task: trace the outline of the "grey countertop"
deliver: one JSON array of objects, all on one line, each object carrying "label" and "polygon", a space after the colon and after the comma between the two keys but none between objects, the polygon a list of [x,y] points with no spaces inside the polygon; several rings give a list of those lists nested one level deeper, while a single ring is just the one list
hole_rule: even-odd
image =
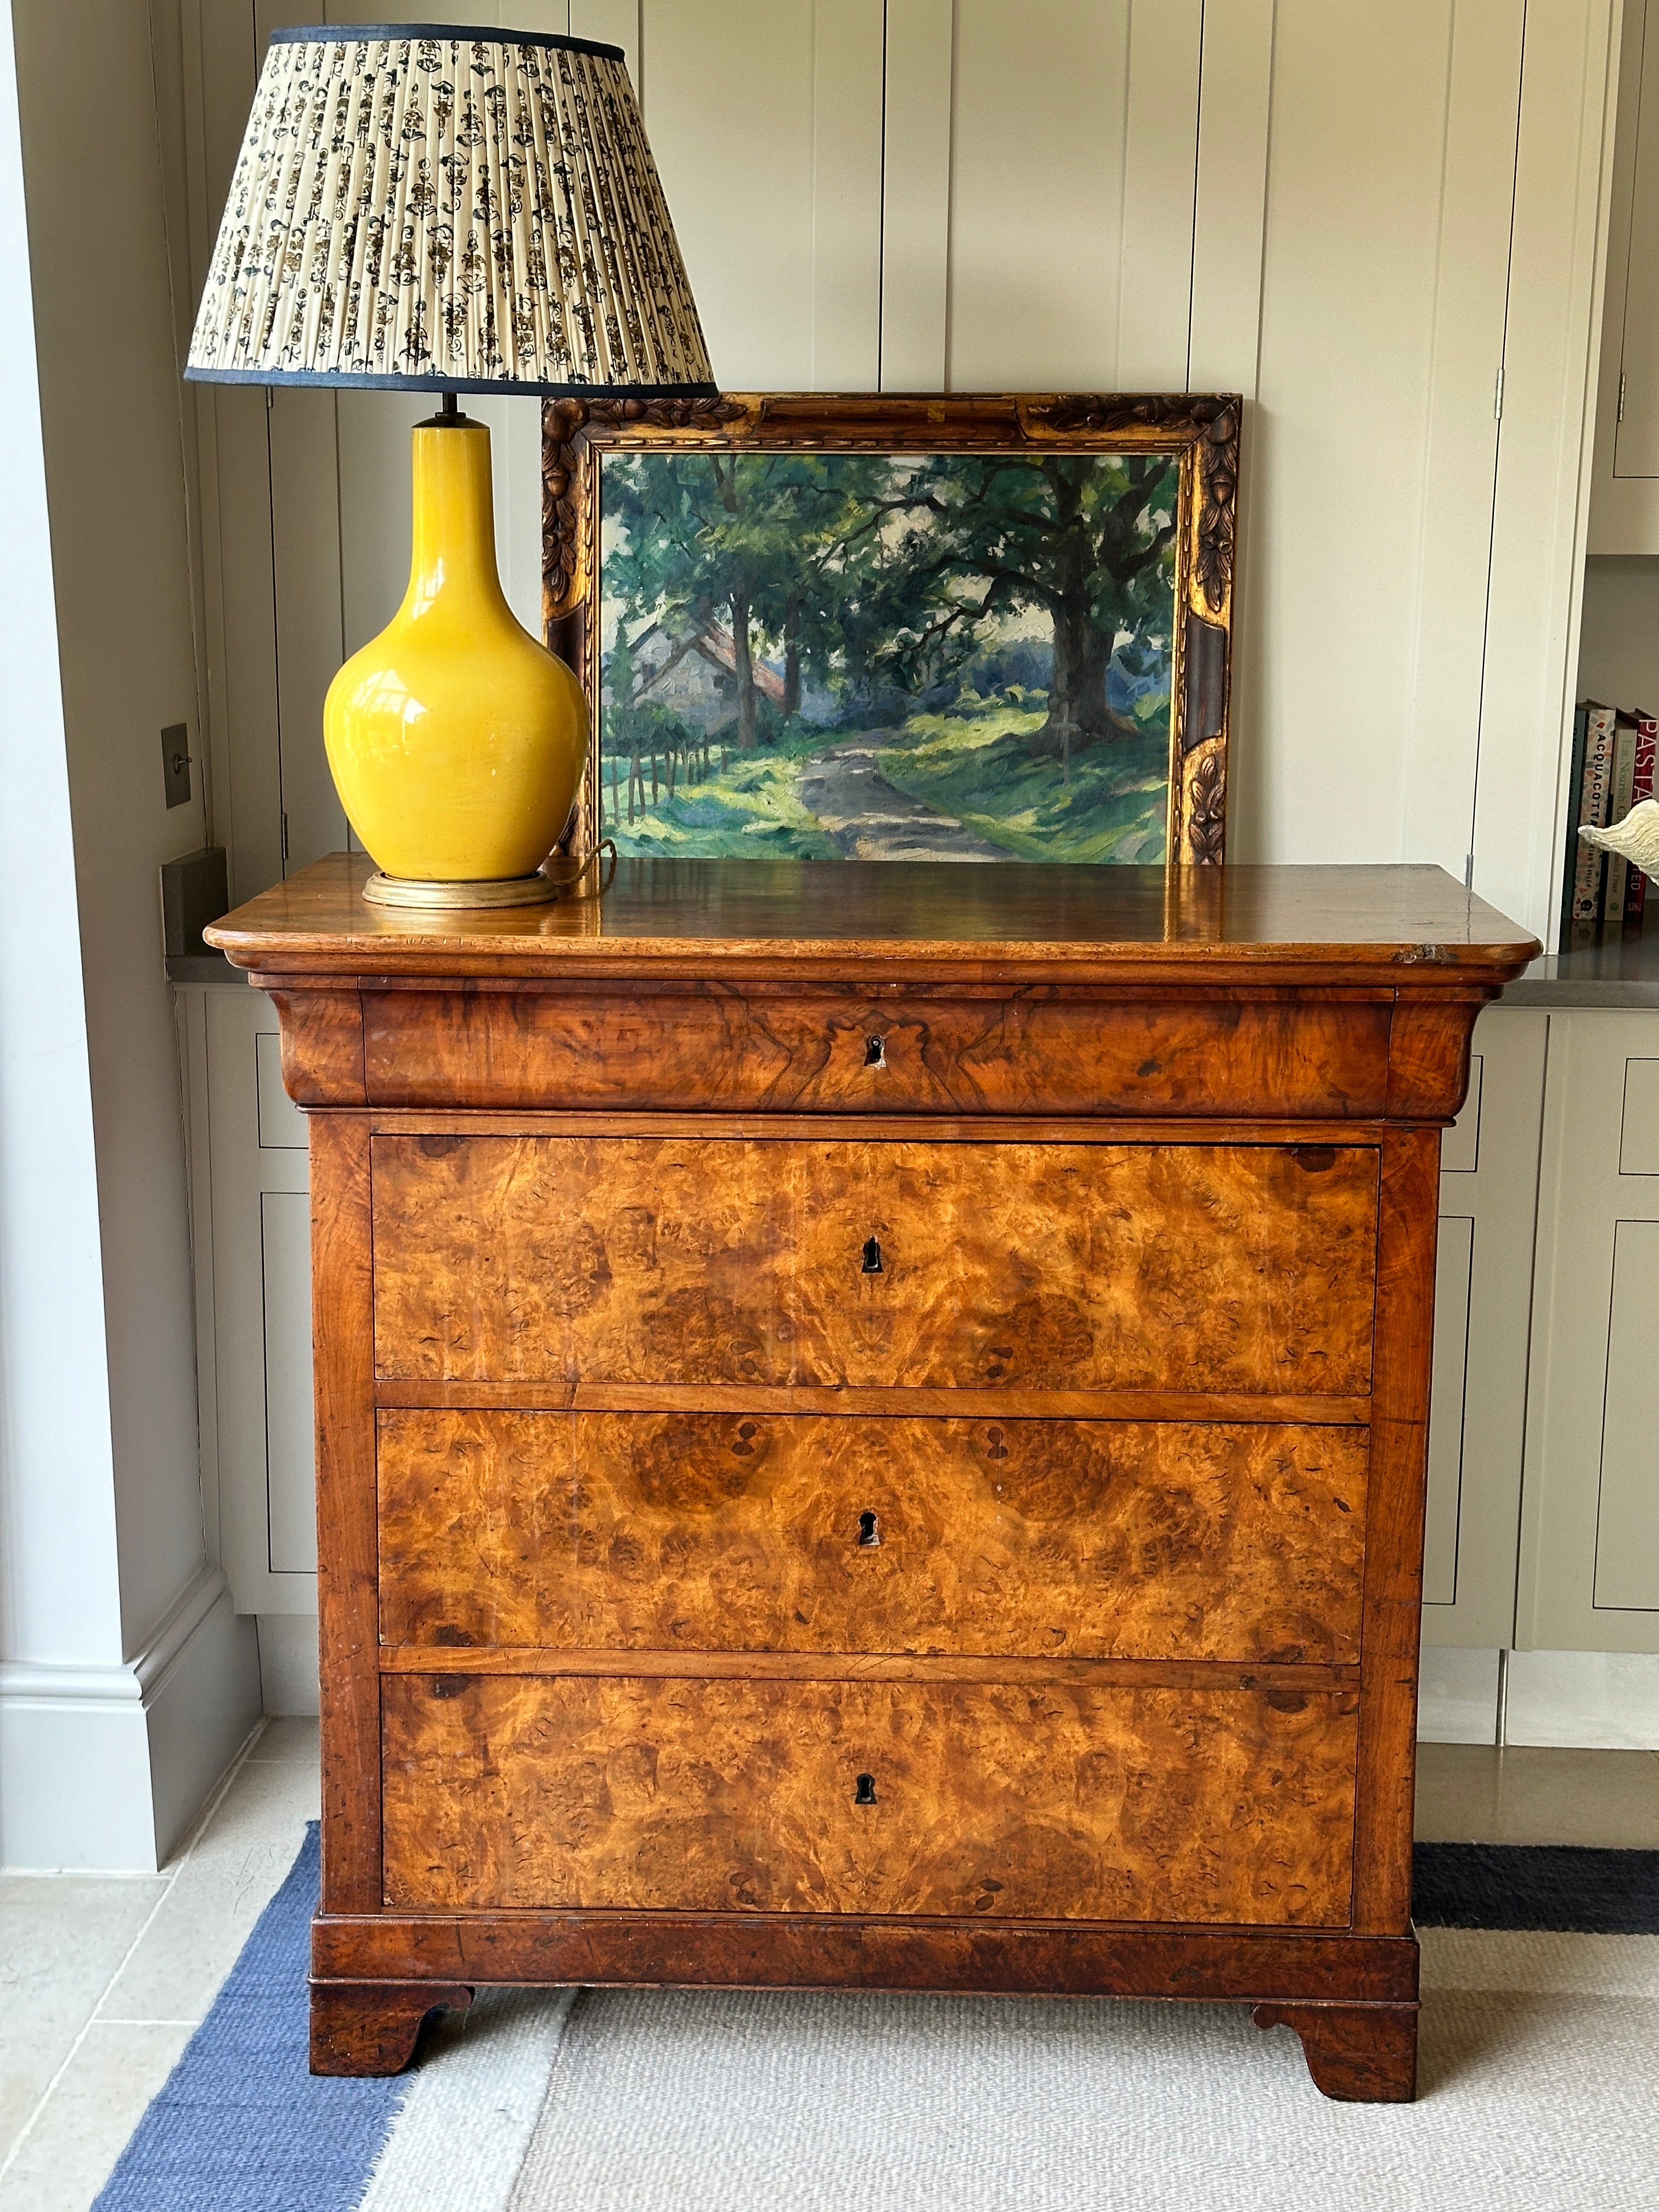
[{"label": "grey countertop", "polygon": [[[1565,1011],[1573,1008],[1659,1008],[1659,917],[1644,935],[1613,938],[1558,956],[1547,956],[1535,960],[1503,994],[1504,1004]],[[171,958],[166,963],[168,979],[175,983],[220,988],[246,988],[246,977],[217,952],[202,956]]]},{"label": "grey countertop", "polygon": [[248,988],[246,975],[234,968],[223,954],[211,951],[204,954],[167,957],[165,963],[167,979],[174,984],[204,985],[212,988]]},{"label": "grey countertop", "polygon": [[1613,936],[1561,955],[1546,956],[1535,961],[1503,993],[1504,1004],[1546,1008],[1659,1008],[1659,921],[1653,923],[1643,935]]}]

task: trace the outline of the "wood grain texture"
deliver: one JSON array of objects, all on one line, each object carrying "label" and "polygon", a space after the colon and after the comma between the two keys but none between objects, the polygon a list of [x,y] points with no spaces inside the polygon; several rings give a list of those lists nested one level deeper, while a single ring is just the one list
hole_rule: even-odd
[{"label": "wood grain texture", "polygon": [[557,1675],[612,1676],[622,1665],[632,1677],[784,1681],[890,1681],[1139,1688],[1241,1688],[1255,1691],[1358,1689],[1358,1665],[1221,1662],[1209,1660],[963,1655],[953,1656],[800,1652],[654,1650],[516,1646],[477,1647],[411,1644],[382,1646],[380,1662],[382,1674],[515,1676]]},{"label": "wood grain texture", "polygon": [[324,1705],[324,1909],[314,1930],[323,2049],[344,2072],[402,2063],[427,2006],[483,1980],[1131,1992],[1252,2001],[1296,2028],[1328,2094],[1407,2096],[1417,1966],[1408,1922],[1413,1726],[1439,1121],[1458,1103],[1473,1016],[1536,947],[1438,872],[623,863],[606,898],[434,922],[364,906],[362,861],[308,870],[213,933],[279,993],[289,1085],[318,1113],[313,1128]]},{"label": "wood grain texture", "polygon": [[[406,1909],[599,1907],[967,1915],[1342,1927],[1349,1917],[1356,1701],[1352,1693],[925,1687],[917,1685],[443,1677],[384,1679],[386,1903]],[[869,1777],[874,1802],[856,1802],[860,1777]]]},{"label": "wood grain texture", "polygon": [[381,1637],[389,1644],[753,1651],[1181,1657],[1305,1663],[1357,1659],[1368,1448],[1365,1431],[1037,1421],[449,1412],[381,1413],[378,1425]]},{"label": "wood grain texture", "polygon": [[970,868],[935,863],[623,860],[604,899],[564,897],[547,908],[484,910],[434,917],[368,906],[361,895],[373,863],[343,853],[316,863],[266,891],[204,933],[238,965],[278,980],[284,973],[437,980],[514,975],[542,979],[827,983],[845,990],[869,982],[911,989],[948,981],[1164,988],[1172,984],[1349,989],[1380,982],[1410,998],[1500,988],[1540,951],[1536,940],[1435,867],[1243,867],[1174,869],[1007,863]]},{"label": "wood grain texture", "polygon": [[1289,994],[1115,996],[1112,1001],[1053,986],[965,997],[784,992],[775,987],[663,986],[367,992],[362,999],[367,1094],[378,1105],[493,1109],[612,1108],[620,1097],[645,1108],[850,1113],[1285,1115],[1360,1117],[1381,1113],[1388,1091],[1391,994],[1309,1007]]},{"label": "wood grain texture", "polygon": [[1298,2034],[1311,2078],[1323,2095],[1338,2101],[1411,2102],[1415,2097],[1419,2008],[1415,2003],[1357,2004],[1316,2002],[1300,2004],[1261,2003],[1252,2014],[1258,2028],[1287,2026]]},{"label": "wood grain texture", "polygon": [[281,1051],[283,1083],[290,1097],[300,1105],[360,1106],[366,1103],[363,1007],[356,988],[343,988],[332,987],[278,988],[270,993],[281,1022]]},{"label": "wood grain texture", "polygon": [[[378,1378],[374,1388],[379,1407],[540,1412],[551,1410],[626,1413],[819,1413],[978,1417],[985,1409],[984,1393],[974,1389],[862,1389],[794,1385],[700,1383],[682,1385]],[[998,1390],[996,1411],[1006,1417],[1116,1421],[1232,1422],[1363,1426],[1369,1421],[1370,1396],[1165,1390]]]},{"label": "wood grain texture", "polygon": [[1415,1938],[1354,1938],[1343,1934],[1004,1922],[984,1917],[921,1921],[843,1914],[529,1912],[406,1915],[390,1911],[358,1917],[320,1917],[313,1923],[313,1972],[460,1978],[482,1984],[694,1984],[1151,1996],[1170,1999],[1413,2001],[1418,1993],[1419,1951]]},{"label": "wood grain texture", "polygon": [[1393,1117],[1441,1120],[1460,1109],[1468,1089],[1471,1028],[1482,1002],[1444,996],[1430,1000],[1403,999],[1395,1004],[1389,1039],[1387,1111]]},{"label": "wood grain texture", "polygon": [[1370,1382],[1377,1156],[1371,1149],[986,1146],[943,1148],[895,1144],[379,1137],[374,1141],[376,1366],[386,1376],[980,1388],[1151,1388],[1353,1394]]},{"label": "wood grain texture", "polygon": [[1377,1279],[1377,1343],[1369,1529],[1365,1572],[1359,1806],[1355,1844],[1355,1928],[1366,1932],[1401,1935],[1410,1926],[1418,1677],[1440,1157],[1439,1139],[1433,1130],[1392,1133],[1383,1152]]},{"label": "wood grain texture", "polygon": [[380,1715],[377,1656],[378,1534],[375,1518],[372,1358],[373,1333],[368,1127],[362,1118],[343,1114],[313,1117],[310,1130],[313,1322],[317,1461],[322,1784],[322,1905],[329,1911],[364,1910],[380,1897]]},{"label": "wood grain texture", "polygon": [[471,1986],[422,1983],[313,1980],[310,1988],[310,2072],[314,2075],[378,2076],[398,2074],[410,2063],[425,2017],[436,2009],[467,2010],[474,1993]]}]

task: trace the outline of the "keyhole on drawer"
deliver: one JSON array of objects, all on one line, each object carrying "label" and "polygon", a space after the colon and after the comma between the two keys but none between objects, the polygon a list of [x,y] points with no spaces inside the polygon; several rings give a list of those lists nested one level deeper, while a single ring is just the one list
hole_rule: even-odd
[{"label": "keyhole on drawer", "polygon": [[882,1540],[878,1532],[877,1514],[872,1510],[865,1510],[859,1515],[858,1546],[866,1547],[878,1547]]},{"label": "keyhole on drawer", "polygon": [[864,1064],[867,1067],[884,1067],[886,1064],[884,1057],[884,1038],[880,1035],[866,1036]]},{"label": "keyhole on drawer", "polygon": [[881,1249],[878,1239],[873,1236],[867,1239],[863,1248],[862,1261],[862,1273],[871,1274],[884,1272],[884,1265]]},{"label": "keyhole on drawer", "polygon": [[873,1774],[861,1773],[856,1778],[854,1802],[859,1805],[872,1805],[876,1802],[875,1783]]}]

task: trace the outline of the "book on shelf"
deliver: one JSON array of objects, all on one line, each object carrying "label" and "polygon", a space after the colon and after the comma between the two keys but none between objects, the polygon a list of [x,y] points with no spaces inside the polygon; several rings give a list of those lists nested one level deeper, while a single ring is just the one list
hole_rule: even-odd
[{"label": "book on shelf", "polygon": [[1571,949],[1573,933],[1577,872],[1580,849],[1578,833],[1589,710],[1587,702],[1580,702],[1575,709],[1572,747],[1568,782],[1566,836],[1557,950],[1564,953]]},{"label": "book on shelf", "polygon": [[[1632,806],[1654,797],[1656,752],[1659,750],[1659,718],[1640,710],[1633,717],[1636,736]],[[1647,878],[1640,868],[1632,863],[1627,871],[1623,915],[1626,923],[1640,923],[1644,913]]]},{"label": "book on shelf", "polygon": [[[1608,823],[1617,710],[1595,701],[1586,701],[1585,750],[1575,824],[1603,829]],[[1593,933],[1601,916],[1606,877],[1606,855],[1596,847],[1582,839],[1577,840],[1571,917],[1575,940]]]},{"label": "book on shelf", "polygon": [[[1638,734],[1636,717],[1620,709],[1616,715],[1610,787],[1607,818],[1609,826],[1622,821],[1630,810],[1632,801]],[[1621,922],[1624,915],[1629,864],[1622,854],[1607,854],[1600,918],[1607,925]]]},{"label": "book on shelf", "polygon": [[1588,842],[1579,836],[1581,827],[1605,828],[1622,821],[1633,806],[1655,797],[1659,757],[1659,718],[1586,700],[1576,708],[1568,783],[1569,802],[1559,944],[1563,951],[1595,943],[1602,929],[1640,924],[1645,909],[1647,880],[1638,867]]}]

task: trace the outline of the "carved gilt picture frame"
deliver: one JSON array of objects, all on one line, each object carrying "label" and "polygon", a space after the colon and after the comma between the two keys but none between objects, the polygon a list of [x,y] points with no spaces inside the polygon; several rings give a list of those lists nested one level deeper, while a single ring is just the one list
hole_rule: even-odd
[{"label": "carved gilt picture frame", "polygon": [[605,835],[633,852],[1156,861],[1209,866],[1224,860],[1240,400],[1232,395],[730,395],[704,400],[550,400],[544,409],[544,611],[546,641],[578,673],[594,712],[594,741],[566,848],[586,854]]}]

